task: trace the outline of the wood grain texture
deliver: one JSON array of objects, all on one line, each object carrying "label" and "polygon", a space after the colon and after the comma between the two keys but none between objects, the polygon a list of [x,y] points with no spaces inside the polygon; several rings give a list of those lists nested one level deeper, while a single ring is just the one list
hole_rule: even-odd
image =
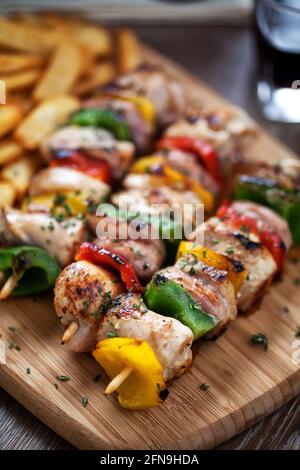
[{"label": "wood grain texture", "polygon": [[[53,313],[51,296],[45,296],[34,302],[30,299],[6,302],[0,305],[0,328],[5,341],[14,341],[22,350],[8,349],[7,365],[0,368],[0,384],[19,401],[37,416],[79,448],[211,448],[242,431],[289,400],[300,391],[300,381],[299,368],[291,363],[292,344],[297,324],[299,293],[292,281],[299,275],[299,267],[287,262],[286,271],[282,281],[271,288],[255,315],[240,317],[218,341],[200,344],[196,351],[193,369],[172,386],[170,396],[164,406],[158,409],[132,413],[120,410],[112,397],[108,399],[102,395],[107,382],[104,376],[98,384],[93,384],[92,379],[98,371],[98,365],[86,355],[77,355],[69,353],[59,346],[60,327]],[[168,61],[163,60],[187,85],[191,96],[206,102],[224,103],[211,91]],[[262,133],[255,147],[251,147],[251,155],[262,158],[267,153],[276,158],[290,155],[286,148]],[[250,335],[262,331],[270,337],[270,347],[267,353],[249,343]],[[54,386],[56,375],[65,374],[71,377],[70,383],[59,383],[57,391]],[[210,383],[210,389],[204,393],[198,388],[202,382]],[[84,409],[81,404],[82,395],[89,396],[89,405]],[[159,56],[147,50],[148,55],[155,61],[162,61]],[[289,306],[290,314],[283,313],[283,305]],[[9,326],[17,327],[15,332],[9,331]],[[29,366],[31,374],[25,373]]]}]

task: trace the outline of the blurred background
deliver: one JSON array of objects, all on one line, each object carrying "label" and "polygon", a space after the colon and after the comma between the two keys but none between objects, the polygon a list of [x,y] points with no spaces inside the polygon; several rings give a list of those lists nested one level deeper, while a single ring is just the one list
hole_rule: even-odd
[{"label": "blurred background", "polygon": [[[300,0],[166,0],[88,0],[84,2],[77,0],[52,1],[30,0],[25,2],[21,1],[1,0],[0,13],[8,13],[13,11],[56,10],[63,10],[69,13],[78,12],[90,19],[108,24],[133,24],[141,39],[172,57],[237,104],[244,106],[258,119],[263,118],[272,122],[300,123],[300,94],[297,89],[297,82],[300,78]],[[288,128],[282,128],[284,138]]]}]

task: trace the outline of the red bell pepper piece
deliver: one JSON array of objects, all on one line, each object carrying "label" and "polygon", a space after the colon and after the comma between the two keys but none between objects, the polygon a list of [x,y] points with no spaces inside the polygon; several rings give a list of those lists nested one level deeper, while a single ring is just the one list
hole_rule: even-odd
[{"label": "red bell pepper piece", "polygon": [[258,221],[254,218],[240,214],[226,202],[221,205],[216,214],[219,218],[229,222],[239,229],[251,232],[258,236],[261,242],[271,253],[277,265],[278,273],[282,269],[286,251],[284,243],[279,235],[265,226],[263,228],[259,227]]},{"label": "red bell pepper piece", "polygon": [[182,136],[176,137],[170,137],[166,136],[159,140],[157,144],[157,149],[171,149],[173,148],[178,149],[196,154],[199,157],[205,168],[208,172],[220,185],[224,185],[224,180],[221,169],[217,153],[213,146],[207,142],[203,140],[191,137],[186,137]]},{"label": "red bell pepper piece", "polygon": [[136,293],[142,293],[143,289],[139,281],[135,272],[132,267],[125,259],[118,255],[106,249],[99,246],[95,243],[89,242],[84,242],[80,247],[78,252],[75,258],[76,261],[85,260],[108,269],[112,269],[119,272],[120,276],[128,291]]},{"label": "red bell pepper piece", "polygon": [[90,156],[78,151],[60,151],[52,161],[51,160],[50,167],[65,167],[80,171],[90,176],[105,182],[109,184],[111,183],[111,177],[109,165],[106,161]]}]

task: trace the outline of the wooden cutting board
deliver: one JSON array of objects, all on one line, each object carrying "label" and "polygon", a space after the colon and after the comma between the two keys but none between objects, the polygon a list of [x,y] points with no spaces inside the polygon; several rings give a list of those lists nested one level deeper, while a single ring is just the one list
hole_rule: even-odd
[{"label": "wooden cutting board", "polygon": [[[7,348],[6,363],[0,366],[0,385],[34,414],[62,436],[81,449],[138,449],[179,448],[206,449],[211,448],[241,432],[288,401],[300,392],[300,374],[299,365],[294,364],[300,340],[295,339],[295,332],[300,322],[299,314],[300,292],[296,281],[300,275],[300,264],[295,263],[294,254],[290,254],[281,280],[272,285],[254,314],[239,317],[217,341],[195,344],[193,368],[170,387],[170,394],[164,405],[159,408],[137,412],[129,412],[120,408],[114,396],[107,398],[103,394],[108,379],[93,359],[86,354],[73,354],[60,345],[61,328],[54,312],[50,293],[35,299],[11,300],[0,304],[0,325],[1,341],[16,347]],[[150,61],[162,64],[183,81],[192,100],[229,107],[225,101],[193,77],[165,58],[145,48],[145,55]],[[275,159],[294,156],[288,149],[259,129],[258,139],[247,152],[249,156],[262,159],[269,158]],[[264,351],[262,347],[251,344],[250,336],[259,332],[266,334],[269,339],[269,351]],[[67,375],[72,380],[63,383],[56,380],[57,375]],[[82,399],[86,395],[89,401],[87,407],[82,407]],[[209,389],[205,391],[199,388],[202,383],[209,383]],[[103,376],[94,384],[93,379],[100,372]]]}]

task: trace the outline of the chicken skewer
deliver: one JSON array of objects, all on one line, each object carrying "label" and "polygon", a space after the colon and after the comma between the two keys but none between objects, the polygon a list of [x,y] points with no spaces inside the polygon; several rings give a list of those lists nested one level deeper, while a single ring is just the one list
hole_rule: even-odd
[{"label": "chicken skewer", "polygon": [[[208,185],[216,192],[217,185],[215,181],[200,167],[196,164],[193,165],[193,156],[175,149],[168,152],[166,160],[171,162],[176,169],[183,170],[183,160],[187,155],[188,160],[190,157],[191,173],[194,169],[198,170],[198,177],[202,180],[204,178]],[[138,178],[134,177],[137,185],[136,198],[140,201],[141,194],[139,190],[140,186],[144,186],[145,178],[141,178],[141,184],[138,183]],[[113,202],[115,202],[119,208],[122,207],[122,202],[119,201],[122,200],[122,193],[119,195],[113,196]],[[134,180],[130,176],[125,179],[124,186],[128,188],[132,186],[131,180]],[[124,196],[124,202],[127,206],[130,192],[125,190],[123,194]],[[160,203],[165,200],[160,195],[158,200],[157,198],[159,194],[157,188],[153,193],[153,194]],[[151,202],[151,197],[149,200],[145,200],[143,209],[147,210]],[[174,201],[174,195],[165,201],[170,204],[173,198]],[[92,220],[92,224],[95,229],[96,219]],[[133,198],[133,207],[137,208],[136,207],[136,203]],[[103,246],[103,241],[101,240],[99,244]],[[160,191],[163,196],[163,192],[160,187]],[[167,187],[165,191],[171,191]],[[105,243],[110,243],[108,239]],[[122,372],[121,373],[121,377],[123,377]],[[199,174],[200,168],[201,172]],[[128,253],[127,258],[128,260]],[[151,195],[151,189],[150,192]]]}]

